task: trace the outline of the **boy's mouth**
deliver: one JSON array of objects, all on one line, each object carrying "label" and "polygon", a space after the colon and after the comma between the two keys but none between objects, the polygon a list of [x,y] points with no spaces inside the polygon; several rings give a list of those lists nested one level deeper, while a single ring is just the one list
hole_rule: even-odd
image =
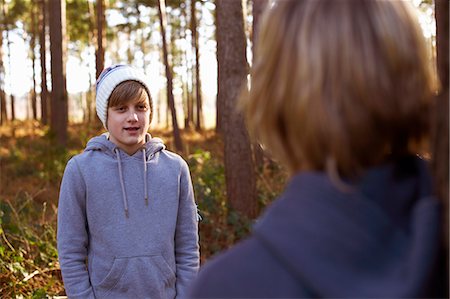
[{"label": "boy's mouth", "polygon": [[128,127],[124,128],[124,130],[129,131],[138,131],[140,127]]}]

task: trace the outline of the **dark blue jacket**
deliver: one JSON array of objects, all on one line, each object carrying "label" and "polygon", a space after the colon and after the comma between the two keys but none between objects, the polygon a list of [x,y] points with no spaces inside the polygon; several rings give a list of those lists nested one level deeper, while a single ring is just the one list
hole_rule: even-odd
[{"label": "dark blue jacket", "polygon": [[431,180],[424,162],[414,156],[395,163],[388,164],[372,169],[348,191],[337,188],[323,172],[302,172],[293,177],[281,197],[272,204],[256,224],[251,236],[231,249],[206,263],[190,291],[190,298],[256,298],[279,297],[288,298],[311,297],[341,297],[364,298],[371,297],[386,298],[438,296],[438,265],[445,265],[440,256],[441,230],[440,204],[432,195]]}]

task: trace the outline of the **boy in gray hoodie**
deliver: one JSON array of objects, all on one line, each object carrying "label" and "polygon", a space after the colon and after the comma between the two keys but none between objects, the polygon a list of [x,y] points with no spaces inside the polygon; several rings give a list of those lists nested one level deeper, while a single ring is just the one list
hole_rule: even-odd
[{"label": "boy in gray hoodie", "polygon": [[97,114],[108,132],[93,138],[89,141],[84,152],[72,158],[67,164],[61,184],[58,211],[58,232],[57,236],[59,260],[66,291],[69,298],[173,298],[182,296],[189,281],[197,274],[199,264],[198,225],[192,184],[187,164],[180,156],[166,150],[161,140],[150,135],[148,131],[152,115],[152,102],[145,76],[137,70],[127,65],[116,65],[104,70],[97,81],[96,92],[96,106]]}]

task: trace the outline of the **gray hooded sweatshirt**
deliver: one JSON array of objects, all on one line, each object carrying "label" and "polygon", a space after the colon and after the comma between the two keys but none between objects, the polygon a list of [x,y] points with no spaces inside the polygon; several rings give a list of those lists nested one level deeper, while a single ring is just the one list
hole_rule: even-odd
[{"label": "gray hooded sweatshirt", "polygon": [[61,184],[58,211],[58,229],[57,238],[60,266],[68,298],[171,298],[183,296],[184,290],[197,273],[199,265],[199,254],[197,213],[189,170],[186,162],[179,156],[166,150],[161,140],[148,135],[145,147],[131,156],[121,150],[104,135],[92,138],[88,143],[85,151],[68,161]]}]

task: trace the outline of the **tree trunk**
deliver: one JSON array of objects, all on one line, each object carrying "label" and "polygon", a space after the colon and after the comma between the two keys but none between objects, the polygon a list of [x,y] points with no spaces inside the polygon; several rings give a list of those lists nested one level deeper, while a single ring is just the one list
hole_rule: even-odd
[{"label": "tree trunk", "polygon": [[41,106],[41,123],[47,126],[49,117],[48,108],[48,97],[47,78],[46,55],[46,43],[47,13],[47,9],[46,0],[40,0],[41,8],[39,34],[40,54],[41,76],[41,92],[40,96]]},{"label": "tree trunk", "polygon": [[[165,128],[168,129],[169,129],[170,125],[169,124],[171,119],[170,114],[170,106],[168,97],[167,92],[167,88],[166,90],[166,99],[165,120]],[[160,100],[163,101],[163,99]]]},{"label": "tree trunk", "polygon": [[[253,19],[252,34],[252,44],[253,60],[256,53],[256,44],[258,35],[259,27],[259,23],[261,16],[268,4],[268,0],[252,0],[252,5],[253,3],[252,10]],[[262,148],[260,144],[256,142],[253,142],[252,145],[254,160],[256,169],[260,172],[263,171],[264,163],[264,153]]]},{"label": "tree trunk", "polygon": [[[0,126],[7,122],[6,104],[6,96],[3,88],[0,88]],[[0,75],[3,76],[3,75],[4,74]],[[0,53],[1,55],[1,51]]]},{"label": "tree trunk", "polygon": [[[0,125],[2,125],[7,122],[7,110],[6,105],[7,105],[6,101],[5,86],[5,70],[3,60],[3,28],[1,28],[0,31]],[[2,6],[1,11],[3,11],[4,1],[1,1],[0,3]]]},{"label": "tree trunk", "polygon": [[[9,37],[9,20],[7,10],[7,5],[4,0],[2,0],[2,8],[5,34],[6,38],[6,44],[8,61],[9,69],[9,73],[10,81],[9,79],[10,99],[11,121],[15,121],[15,101],[14,97],[12,93],[11,74],[11,66],[12,68],[11,59],[11,46],[10,48],[11,43]],[[6,73],[5,71],[5,75],[6,77]]]},{"label": "tree trunk", "polygon": [[15,98],[13,94],[11,92],[10,97],[10,102],[11,116],[11,120],[14,121],[15,119]]},{"label": "tree trunk", "polygon": [[160,27],[162,39],[163,53],[163,58],[165,66],[166,75],[167,81],[167,94],[169,107],[171,111],[172,125],[173,126],[174,140],[175,147],[178,152],[183,153],[184,149],[178,125],[174,98],[173,91],[172,73],[168,58],[168,48],[166,40],[166,19],[165,0],[159,0],[158,10],[160,23]]},{"label": "tree trunk", "polygon": [[[169,47],[168,46],[168,51],[170,51],[170,55],[168,57],[172,58],[169,61],[170,69],[172,76],[172,82],[176,81],[177,75],[178,74],[174,71],[174,67],[175,65],[177,60],[177,56],[183,55],[179,52],[177,52],[176,45],[175,47],[177,37],[178,38],[182,38],[179,36],[177,36],[177,31],[176,29],[172,27],[172,31],[170,35],[170,41],[169,45],[173,45],[175,46]],[[169,102],[167,103],[168,107],[171,107],[171,104]],[[180,82],[182,82],[182,78],[180,78]],[[167,26],[167,20],[166,22],[165,26],[166,24]],[[181,75],[178,77],[182,77]],[[172,86],[173,88],[173,83]]]},{"label": "tree trunk", "polygon": [[[190,82],[191,78],[191,68],[189,59],[188,54],[188,49],[184,48],[182,56],[183,62],[186,67],[186,71],[185,75],[187,80],[183,80],[183,95],[185,111],[184,128],[190,130],[193,124],[193,109],[191,91]],[[188,26],[186,25],[181,30],[181,34],[180,39],[184,40],[188,39],[186,34]],[[188,9],[181,9],[181,15],[184,20],[187,25],[188,21],[186,10]]]},{"label": "tree trunk", "polygon": [[66,55],[66,43],[65,39],[66,25],[65,0],[50,0],[51,7],[50,20],[50,39],[51,61],[52,97],[51,129],[56,135],[56,139],[59,145],[64,146],[67,144],[68,108],[66,85]]},{"label": "tree trunk", "polygon": [[196,2],[196,0],[191,0],[191,23],[192,41],[192,45],[195,56],[195,85],[196,107],[196,118],[195,123],[197,131],[201,131],[203,127],[202,96],[201,87],[200,70],[199,53],[199,49],[197,29]]},{"label": "tree trunk", "polygon": [[30,45],[31,49],[32,71],[32,80],[33,82],[31,94],[31,104],[33,120],[37,120],[37,110],[36,89],[36,68],[35,64],[36,58],[36,37],[37,33],[36,26],[37,26],[35,17],[36,15],[36,6],[35,2],[31,2],[30,4],[31,8],[31,38]]},{"label": "tree trunk", "polygon": [[258,214],[257,205],[255,175],[251,147],[248,134],[246,130],[242,114],[237,112],[236,107],[238,97],[242,87],[246,88],[247,78],[246,39],[244,29],[244,22],[242,2],[238,1],[218,0],[216,5],[217,13],[217,47],[219,71],[219,77],[218,96],[222,104],[222,128],[225,151],[225,171],[228,201],[234,209],[251,218]]},{"label": "tree trunk", "polygon": [[104,0],[97,0],[97,37],[96,60],[96,78],[99,77],[104,68],[104,59],[105,51],[104,49],[106,42],[105,28],[106,22],[105,11]]},{"label": "tree trunk", "polygon": [[127,22],[128,26],[126,26],[128,42],[127,40],[127,52],[126,50],[127,56],[127,62],[130,66],[133,62],[134,58],[134,54],[133,43],[132,34],[134,30],[132,27],[130,19],[131,17],[130,15],[127,20]]},{"label": "tree trunk", "polygon": [[[218,86],[216,101],[216,127],[215,129],[216,133],[223,133],[222,128],[222,122],[223,124],[222,117],[222,108],[223,104],[221,98],[221,94],[219,90],[220,80],[221,67],[219,63],[219,52],[220,50],[217,45],[217,55],[216,53],[217,61],[217,88]],[[221,0],[215,0],[216,8],[214,12],[215,26],[216,24],[215,37],[217,42],[219,39],[219,35],[218,33],[219,27],[224,27],[219,24],[221,20],[219,20],[218,15],[219,10],[221,9],[220,6],[219,1]],[[226,29],[221,29],[224,30]]]},{"label": "tree trunk", "polygon": [[438,74],[441,84],[441,90],[437,97],[435,121],[433,128],[432,149],[432,168],[436,181],[436,192],[438,197],[442,200],[443,204],[444,219],[443,224],[444,244],[446,251],[447,258],[446,267],[446,275],[448,275],[448,263],[449,259],[448,255],[449,237],[449,115],[448,117],[449,109],[449,4],[448,0],[435,0],[436,33],[437,65]]},{"label": "tree trunk", "polygon": [[[89,88],[87,92],[86,99],[86,116],[85,121],[90,124],[93,122],[94,108],[93,109],[94,88],[95,88],[92,84],[92,74],[90,70],[94,68],[94,67],[89,60],[88,65],[88,76]],[[95,23],[95,10],[93,4],[90,0],[87,0],[88,5],[89,23],[89,27],[90,29],[88,34],[89,40],[93,40],[95,45],[96,44]],[[95,80],[97,78],[94,78],[94,82]]]}]

